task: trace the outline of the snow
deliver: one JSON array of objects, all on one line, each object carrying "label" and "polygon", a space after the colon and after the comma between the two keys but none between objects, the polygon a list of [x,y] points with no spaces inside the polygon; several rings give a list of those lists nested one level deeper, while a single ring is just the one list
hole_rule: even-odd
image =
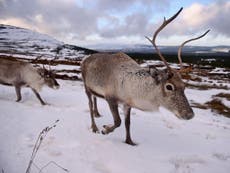
[{"label": "snow", "polygon": [[80,66],[72,65],[67,65],[59,64],[55,66],[51,66],[51,69],[54,70],[80,70]]},{"label": "snow", "polygon": [[[215,58],[203,59],[202,57],[201,61],[205,61],[210,63],[214,61],[216,61],[216,59]],[[202,53],[200,52],[195,52],[198,53]],[[204,51],[204,53],[205,53],[205,52]]]},{"label": "snow", "polygon": [[230,74],[228,70],[227,72],[225,68],[218,68],[218,67],[214,69],[210,72],[208,73],[213,74],[213,73],[216,74]]},{"label": "snow", "polygon": [[[72,172],[93,173],[125,173],[129,172],[136,173],[166,172],[171,173],[202,173],[206,172],[211,173],[228,173],[230,169],[230,120],[214,113],[209,110],[193,109],[195,113],[195,117],[191,120],[185,121],[177,119],[174,115],[163,108],[160,108],[160,112],[143,112],[137,109],[132,110],[131,125],[131,132],[133,140],[139,145],[135,146],[130,146],[124,143],[125,133],[125,129],[124,124],[109,135],[95,134],[91,132],[89,111],[87,98],[84,92],[83,83],[78,81],[66,81],[58,80],[62,87],[58,90],[54,90],[44,87],[40,94],[44,100],[51,105],[41,106],[39,102],[30,89],[26,88],[22,89],[22,101],[18,103],[14,101],[16,97],[14,88],[5,86],[0,86],[0,125],[1,129],[0,134],[0,170],[4,170],[7,173],[12,173],[25,172],[28,165],[32,150],[38,135],[43,128],[52,124],[58,119],[60,120],[56,127],[49,132],[42,144],[35,161],[36,165],[41,167],[47,164],[48,162],[53,161]],[[213,90],[203,91],[187,89],[186,94],[189,99],[200,103],[204,103],[214,95],[223,90]],[[97,125],[101,130],[103,125],[112,123],[112,117],[107,104],[104,100],[99,99],[98,104],[100,113],[104,116],[96,119]],[[65,172],[54,165],[50,165],[42,172]],[[39,172],[33,164],[31,172],[35,173]]]},{"label": "snow", "polygon": [[218,48],[213,48],[212,51],[215,52],[220,52],[229,53],[230,51],[230,49],[227,47],[221,47],[223,48],[220,47]]},{"label": "snow", "polygon": [[159,66],[163,66],[164,64],[162,61],[158,60],[145,60],[144,63],[141,64],[141,67],[147,67],[151,65]]},{"label": "snow", "polygon": [[228,107],[230,107],[230,101],[229,101],[226,99],[222,99],[223,104]]}]

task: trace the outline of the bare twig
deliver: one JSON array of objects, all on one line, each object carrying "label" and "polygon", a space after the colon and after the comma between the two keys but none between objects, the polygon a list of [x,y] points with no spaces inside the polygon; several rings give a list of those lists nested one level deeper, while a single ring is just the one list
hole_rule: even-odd
[{"label": "bare twig", "polygon": [[45,138],[48,132],[55,127],[56,127],[56,125],[59,121],[60,120],[56,120],[54,124],[52,126],[48,126],[41,131],[38,137],[34,146],[30,160],[27,168],[26,173],[30,173],[31,167],[38,151],[44,138]]},{"label": "bare twig", "polygon": [[55,162],[53,161],[51,161],[48,163],[40,169],[39,173],[42,173],[42,170],[49,166],[50,164],[54,164],[55,165],[61,169],[66,172],[69,172],[69,170],[65,168],[64,168]]}]

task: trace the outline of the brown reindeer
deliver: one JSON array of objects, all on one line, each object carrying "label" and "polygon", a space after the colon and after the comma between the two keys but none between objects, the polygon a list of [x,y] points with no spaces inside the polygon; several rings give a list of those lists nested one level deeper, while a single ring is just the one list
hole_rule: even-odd
[{"label": "brown reindeer", "polygon": [[30,87],[37,97],[42,105],[46,104],[42,99],[38,92],[40,91],[43,85],[46,85],[50,87],[50,88],[57,89],[59,88],[59,85],[55,79],[54,75],[51,71],[44,68],[42,69],[37,69],[30,64],[31,63],[15,60],[10,60],[2,58],[0,58],[0,84],[9,85],[10,85],[14,86],[16,91],[17,99],[16,101],[19,102],[21,99],[21,87],[25,86]]},{"label": "brown reindeer", "polygon": [[155,43],[156,36],[165,26],[177,17],[182,10],[182,7],[176,14],[167,20],[165,18],[162,25],[157,30],[154,35],[152,40],[148,38],[148,39],[154,46],[159,56],[166,66],[166,70],[159,70],[155,68],[144,68],[127,55],[123,53],[110,54],[102,53],[93,54],[82,62],[82,75],[87,96],[88,96],[91,119],[91,127],[94,132],[99,132],[94,119],[94,116],[99,114],[96,107],[96,97],[104,98],[107,101],[113,116],[114,121],[114,125],[103,125],[104,129],[102,131],[103,134],[108,134],[121,125],[121,119],[118,110],[118,104],[122,104],[124,109],[126,133],[126,138],[125,142],[131,145],[135,145],[130,136],[130,112],[132,107],[145,111],[152,111],[157,110],[159,106],[163,106],[174,113],[178,118],[188,120],[193,118],[194,114],[184,93],[185,85],[182,80],[180,74],[175,70],[170,67]]}]

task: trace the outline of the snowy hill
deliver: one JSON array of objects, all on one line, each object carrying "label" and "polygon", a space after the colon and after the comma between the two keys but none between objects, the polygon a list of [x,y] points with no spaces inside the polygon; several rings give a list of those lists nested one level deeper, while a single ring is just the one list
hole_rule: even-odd
[{"label": "snowy hill", "polygon": [[37,58],[42,59],[46,59],[69,60],[80,60],[86,55],[93,53],[94,51],[76,46],[72,45],[65,44],[47,35],[26,29],[13,26],[6,25],[0,24],[0,55],[12,56],[20,58],[26,58],[33,59]]}]

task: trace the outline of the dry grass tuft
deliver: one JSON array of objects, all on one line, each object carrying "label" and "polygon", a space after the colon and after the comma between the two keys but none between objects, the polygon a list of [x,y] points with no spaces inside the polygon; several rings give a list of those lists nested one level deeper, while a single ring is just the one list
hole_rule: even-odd
[{"label": "dry grass tuft", "polygon": [[225,99],[230,100],[230,94],[226,93],[220,93],[216,95],[215,95],[211,98],[213,98],[212,100],[207,102],[203,104],[197,103],[191,103],[191,106],[196,108],[203,109],[211,109],[211,111],[215,112],[224,116],[230,118],[230,108],[224,104],[221,100],[221,98],[227,98]]},{"label": "dry grass tuft", "polygon": [[222,101],[216,98],[210,101],[205,103],[206,106],[207,104],[208,108],[209,108],[213,111],[219,113],[217,114],[221,114],[229,118],[230,118],[230,108],[223,104]]},{"label": "dry grass tuft", "polygon": [[230,94],[228,93],[220,93],[216,95],[213,97],[226,98],[229,102],[230,100]]},{"label": "dry grass tuft", "polygon": [[191,107],[202,109],[208,109],[207,105],[198,103],[193,102],[195,103],[191,103]]}]

